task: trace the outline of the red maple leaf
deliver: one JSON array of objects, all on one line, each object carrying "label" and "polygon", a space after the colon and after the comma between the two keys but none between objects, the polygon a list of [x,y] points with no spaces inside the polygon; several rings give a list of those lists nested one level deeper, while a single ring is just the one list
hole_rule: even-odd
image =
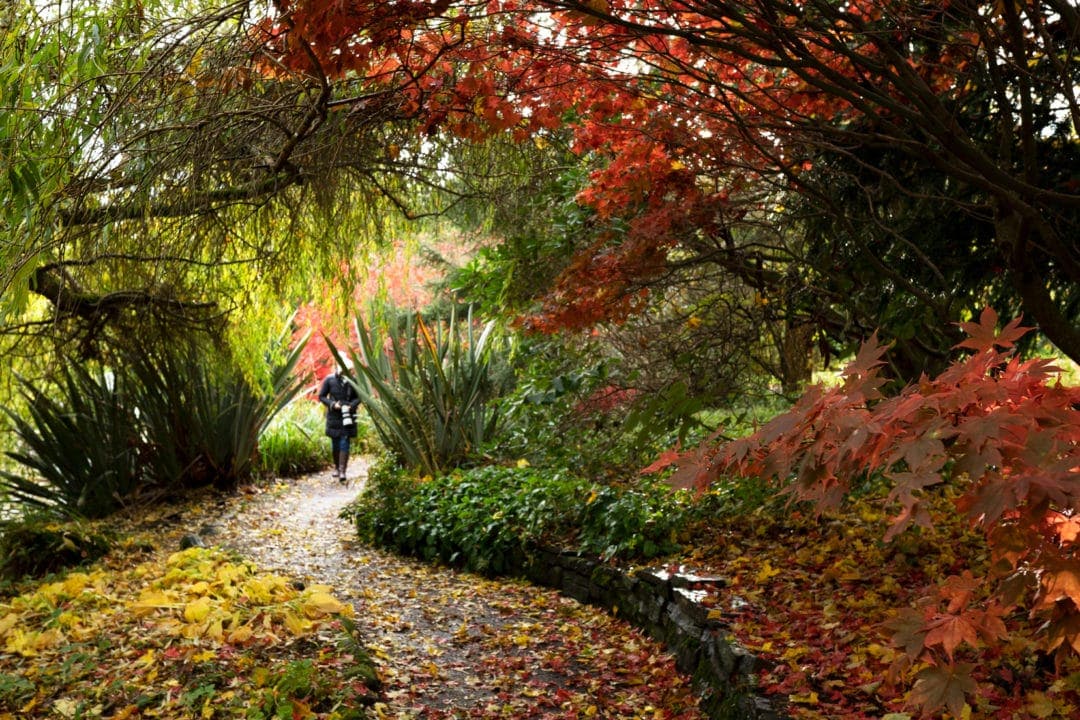
[{"label": "red maple leaf", "polygon": [[963,322],[957,324],[970,337],[954,346],[958,348],[968,348],[977,352],[992,351],[996,348],[1009,349],[1015,346],[1015,342],[1033,328],[1020,326],[1021,318],[1015,318],[999,331],[997,329],[998,315],[992,308],[986,307],[982,312],[978,322]]}]

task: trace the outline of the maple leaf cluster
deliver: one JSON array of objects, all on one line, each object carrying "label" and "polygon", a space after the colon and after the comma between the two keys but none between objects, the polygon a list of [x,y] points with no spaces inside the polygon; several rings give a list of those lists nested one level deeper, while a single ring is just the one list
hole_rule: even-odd
[{"label": "maple leaf cluster", "polygon": [[[645,295],[639,284],[662,273],[667,255],[680,241],[711,229],[730,201],[731,190],[760,175],[762,160],[758,147],[770,135],[767,123],[749,132],[762,112],[754,103],[786,112],[818,112],[834,116],[846,102],[802,91],[803,83],[748,68],[746,62],[727,54],[712,54],[685,37],[641,36],[618,24],[596,24],[588,13],[517,0],[471,5],[444,2],[344,3],[310,0],[279,4],[279,16],[262,22],[260,41],[269,60],[262,70],[273,75],[279,66],[324,78],[356,78],[367,95],[394,95],[402,116],[416,118],[421,135],[444,131],[475,142],[506,132],[520,141],[568,128],[577,153],[604,159],[578,198],[601,218],[626,218],[628,232],[606,234],[577,256],[548,297],[543,310],[530,323],[536,329],[582,328],[606,319],[622,319],[642,308]],[[648,23],[672,21],[704,33],[723,29],[715,20],[668,4],[649,2],[639,8]],[[737,96],[741,116],[734,124],[728,111]],[[593,4],[595,12],[615,10],[614,4]],[[729,83],[717,94],[716,79]]]},{"label": "maple leaf cluster", "polygon": [[1080,652],[1080,517],[1080,389],[1052,381],[1058,373],[1048,359],[1021,360],[1014,355],[1015,342],[1027,331],[1016,319],[997,331],[997,314],[987,308],[978,321],[961,324],[969,338],[959,345],[972,353],[935,378],[925,377],[890,398],[882,396],[881,357],[886,349],[871,339],[843,373],[843,383],[833,388],[812,387],[792,409],[745,438],[687,453],[671,452],[651,468],[678,464],[676,479],[706,488],[728,474],[772,478],[791,499],[812,502],[822,509],[837,508],[861,478],[880,474],[890,485],[886,503],[896,509],[884,539],[895,539],[910,526],[933,527],[933,492],[947,486],[957,493],[953,507],[985,535],[992,561],[984,577],[966,571],[943,578],[915,608],[903,609],[891,623],[897,643],[906,651],[900,669],[923,663],[912,697],[930,711],[946,704],[958,716],[965,694],[975,691],[970,663],[955,663],[959,648],[982,650],[1003,642],[1018,610],[1026,610],[1029,622],[1020,630],[1035,633],[1037,649],[1060,658]]}]

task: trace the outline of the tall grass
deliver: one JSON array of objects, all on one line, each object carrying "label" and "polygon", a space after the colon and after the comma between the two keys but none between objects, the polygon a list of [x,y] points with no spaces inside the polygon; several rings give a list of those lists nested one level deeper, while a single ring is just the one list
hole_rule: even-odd
[{"label": "tall grass", "polygon": [[321,405],[306,398],[298,398],[285,407],[267,427],[260,437],[258,470],[261,475],[273,477],[289,477],[316,471],[326,466],[329,461],[329,445],[324,433],[324,411]]}]

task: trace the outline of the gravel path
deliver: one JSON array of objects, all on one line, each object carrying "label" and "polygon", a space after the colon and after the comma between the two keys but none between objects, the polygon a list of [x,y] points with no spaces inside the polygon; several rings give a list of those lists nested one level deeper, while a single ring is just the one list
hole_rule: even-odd
[{"label": "gravel path", "polygon": [[330,585],[339,599],[353,604],[356,621],[378,663],[386,685],[385,704],[377,707],[381,718],[698,718],[697,699],[665,650],[622,621],[549,590],[510,580],[497,581],[396,556],[359,543],[350,524],[338,514],[359,492],[366,467],[355,460],[349,474],[359,476],[346,488],[322,472],[244,494],[195,511],[180,519],[190,531],[197,521],[213,532],[205,541],[238,551],[264,568],[310,584]]}]

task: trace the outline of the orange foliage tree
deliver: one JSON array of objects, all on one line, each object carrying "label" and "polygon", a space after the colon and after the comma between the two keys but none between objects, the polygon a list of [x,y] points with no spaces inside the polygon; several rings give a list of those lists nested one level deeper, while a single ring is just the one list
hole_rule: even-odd
[{"label": "orange foliage tree", "polygon": [[[625,231],[602,234],[570,265],[535,324],[541,327],[573,327],[624,316],[640,307],[643,283],[662,277],[673,250],[691,249],[775,297],[786,274],[777,267],[801,260],[785,247],[740,239],[740,231],[767,226],[781,194],[795,192],[819,201],[840,218],[846,212],[827,196],[828,178],[813,175],[822,152],[844,158],[884,184],[903,185],[904,180],[862,153],[886,148],[943,177],[943,187],[968,187],[962,198],[937,191],[933,199],[991,226],[990,238],[979,238],[1028,316],[1067,356],[1080,359],[1080,326],[1074,320],[1080,265],[1076,244],[1080,187],[1075,176],[1078,67],[1068,41],[1080,32],[1080,14],[1067,0],[1043,0],[1019,6],[989,2],[915,4],[904,0],[866,0],[838,5],[830,0],[678,0],[521,0],[339,3],[328,0],[279,1],[279,14],[260,26],[270,55],[265,72],[289,70],[325,79],[348,77],[353,91],[328,101],[327,108],[344,110],[393,97],[397,113],[414,118],[421,136],[446,131],[471,140],[506,133],[523,140],[562,127],[573,131],[578,152],[607,159],[581,197],[602,218],[621,217]],[[939,318],[956,317],[956,298],[947,308],[881,255],[875,265],[894,287],[920,299]],[[921,247],[904,237],[892,251],[934,267],[937,253],[971,253],[970,247]],[[866,186],[855,201],[875,207],[870,216],[883,234],[890,230],[889,212]],[[982,284],[1000,285],[1003,278],[991,275]],[[955,290],[944,277],[937,291]]]},{"label": "orange foliage tree", "polygon": [[[294,339],[310,334],[313,339],[305,347],[298,362],[296,373],[314,383],[313,392],[319,380],[332,370],[335,361],[324,339],[329,339],[338,349],[356,347],[359,341],[354,332],[354,313],[365,308],[367,303],[382,299],[396,308],[419,311],[434,300],[433,286],[440,279],[440,271],[434,264],[425,261],[420,252],[409,248],[407,242],[397,241],[386,249],[374,251],[364,261],[362,271],[350,272],[347,268],[342,271],[343,276],[356,278],[349,296],[349,304],[342,313],[335,313],[327,301],[334,293],[324,285],[321,297],[303,303],[298,309],[295,321]],[[455,259],[468,252],[460,242],[435,243],[432,250],[445,259]]]}]

